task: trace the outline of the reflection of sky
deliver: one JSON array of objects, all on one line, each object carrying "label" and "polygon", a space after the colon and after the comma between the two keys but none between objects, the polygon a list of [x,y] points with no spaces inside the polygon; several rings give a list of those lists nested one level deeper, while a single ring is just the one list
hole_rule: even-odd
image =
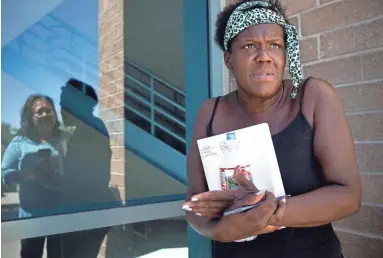
[{"label": "reflection of sky", "polygon": [[[60,89],[71,76],[92,85],[98,92],[98,1],[92,0],[65,0],[55,9],[47,13],[7,44],[2,47],[2,122],[7,122],[18,127],[20,110],[26,99],[31,93],[40,93],[48,95],[53,98],[56,104],[57,111],[59,111],[59,105]],[[2,11],[11,8],[23,8],[10,4],[12,1],[2,1]],[[1,26],[12,30],[12,23],[3,24]],[[13,16],[13,19],[23,19],[23,16]]]}]

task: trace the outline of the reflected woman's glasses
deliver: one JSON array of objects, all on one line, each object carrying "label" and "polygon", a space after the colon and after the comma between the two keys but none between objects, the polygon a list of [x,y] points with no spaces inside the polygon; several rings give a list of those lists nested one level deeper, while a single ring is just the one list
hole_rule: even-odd
[{"label": "reflected woman's glasses", "polygon": [[42,117],[46,116],[50,116],[54,115],[54,114],[53,110],[46,108],[42,108],[38,110],[33,113],[33,115],[34,115],[39,118]]}]

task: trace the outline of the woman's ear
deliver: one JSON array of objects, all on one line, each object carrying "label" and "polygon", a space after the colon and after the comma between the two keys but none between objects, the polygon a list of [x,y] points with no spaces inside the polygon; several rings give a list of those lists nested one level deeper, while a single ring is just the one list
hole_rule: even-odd
[{"label": "woman's ear", "polygon": [[224,60],[226,67],[230,70],[234,69],[233,68],[233,66],[231,62],[231,55],[230,53],[226,51],[225,53],[224,51]]}]

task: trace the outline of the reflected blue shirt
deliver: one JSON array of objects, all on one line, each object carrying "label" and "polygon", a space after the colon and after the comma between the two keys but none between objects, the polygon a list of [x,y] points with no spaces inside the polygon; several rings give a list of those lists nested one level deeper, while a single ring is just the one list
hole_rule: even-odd
[{"label": "reflected blue shirt", "polygon": [[22,174],[28,169],[34,169],[38,166],[37,152],[42,149],[51,149],[51,157],[50,157],[55,173],[62,173],[62,159],[63,155],[61,145],[63,139],[58,139],[52,144],[44,142],[45,143],[37,143],[24,136],[16,136],[7,147],[2,160],[2,180],[5,185],[18,185],[19,203],[19,217],[21,218],[25,217],[51,215],[56,207],[60,204],[60,193],[59,189],[53,189],[45,186],[41,183],[35,180],[24,180]]}]

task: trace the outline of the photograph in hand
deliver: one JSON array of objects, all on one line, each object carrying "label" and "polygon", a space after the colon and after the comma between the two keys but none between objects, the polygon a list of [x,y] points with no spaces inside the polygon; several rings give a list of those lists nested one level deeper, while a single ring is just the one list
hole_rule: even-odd
[{"label": "photograph in hand", "polygon": [[[231,167],[233,168],[219,168],[220,172],[221,184],[221,189],[223,190],[234,189],[238,187],[238,183],[235,179],[236,175],[235,173],[236,167]],[[245,178],[251,182],[253,182],[252,176],[250,172],[250,164],[242,166],[241,166],[237,173],[242,173],[245,177]]]}]

